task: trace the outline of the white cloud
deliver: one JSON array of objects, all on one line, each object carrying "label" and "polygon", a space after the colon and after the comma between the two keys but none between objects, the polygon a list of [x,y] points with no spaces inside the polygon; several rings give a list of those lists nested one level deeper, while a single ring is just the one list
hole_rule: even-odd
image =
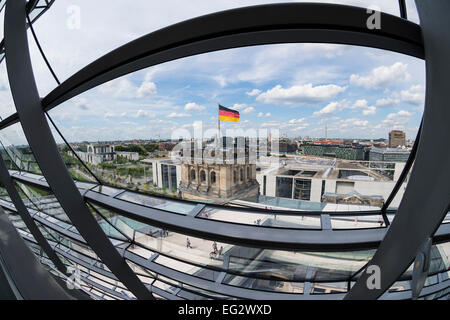
[{"label": "white cloud", "polygon": [[265,103],[282,103],[287,105],[309,103],[314,103],[326,101],[334,97],[338,94],[346,90],[347,87],[342,87],[334,84],[314,86],[311,83],[303,85],[295,85],[289,88],[283,88],[280,84],[271,89],[259,95],[256,99],[257,101],[261,101]]},{"label": "white cloud", "polygon": [[298,124],[304,122],[305,118],[300,118],[298,119],[292,119],[287,123],[292,124]]},{"label": "white cloud", "polygon": [[382,98],[377,100],[376,102],[376,106],[379,107],[393,107],[397,106],[400,102],[400,100],[399,99],[395,99],[390,97],[386,98]]},{"label": "white cloud", "polygon": [[268,112],[264,114],[263,112],[259,112],[257,116],[261,118],[262,117],[270,117],[272,114],[269,112]]},{"label": "white cloud", "polygon": [[411,117],[412,115],[412,113],[404,110],[400,110],[400,111],[396,113],[392,113],[387,116],[387,119],[399,119],[407,117]]},{"label": "white cloud", "polygon": [[120,114],[121,117],[125,117],[127,114],[128,113],[124,112]]},{"label": "white cloud", "polygon": [[335,101],[330,103],[329,104],[320,110],[313,113],[313,116],[320,116],[333,114],[338,112],[342,110],[346,106],[344,101],[339,102]]},{"label": "white cloud", "polygon": [[137,90],[137,97],[140,98],[156,94],[157,93],[156,84],[150,81],[144,81],[141,85]]},{"label": "white cloud", "polygon": [[395,82],[401,80],[406,80],[410,77],[407,71],[407,64],[397,62],[390,66],[381,66],[376,68],[371,71],[369,75],[365,76],[361,76],[357,74],[352,74],[350,77],[350,84],[357,86],[361,86],[370,89],[386,88],[386,87]]},{"label": "white cloud", "polygon": [[358,100],[354,103],[353,108],[358,109],[358,108],[362,108],[362,109],[366,108],[368,103],[367,100],[363,99],[359,99],[361,100]]},{"label": "white cloud", "polygon": [[191,117],[191,115],[186,113],[179,113],[173,112],[171,113],[166,117],[171,118],[178,118],[187,117]]},{"label": "white cloud", "polygon": [[347,128],[358,127],[363,128],[361,127],[366,127],[369,125],[369,121],[355,118],[351,118],[349,119],[342,120],[338,123],[338,127],[341,128]]},{"label": "white cloud", "polygon": [[410,119],[413,115],[414,114],[405,110],[400,110],[399,112],[395,113],[391,113],[387,115],[386,119],[381,121],[381,126],[382,126],[393,129],[405,129],[410,120]]},{"label": "white cloud", "polygon": [[420,85],[413,85],[408,89],[397,92],[392,93],[390,97],[378,99],[376,102],[376,106],[383,107],[395,107],[400,106],[403,102],[415,106],[423,106],[425,99],[425,88]]},{"label": "white cloud", "polygon": [[374,106],[370,106],[363,110],[363,115],[374,115],[376,112],[376,107]]},{"label": "white cloud", "polygon": [[251,107],[249,107],[245,108],[242,112],[243,114],[247,114],[251,113],[255,111],[255,108]]},{"label": "white cloud", "polygon": [[138,118],[143,118],[152,117],[156,116],[154,114],[150,115],[149,112],[145,111],[146,110],[139,109],[136,114],[135,117]]},{"label": "white cloud", "polygon": [[366,116],[367,115],[372,115],[376,113],[376,106],[369,106],[367,100],[363,99],[359,99],[352,104],[347,100],[345,99],[341,101],[334,101],[330,103],[320,110],[313,113],[313,116],[317,117],[318,116],[329,116],[335,114],[344,110],[345,109],[362,110],[362,114]]},{"label": "white cloud", "polygon": [[232,109],[237,110],[241,110],[247,108],[247,105],[245,104],[234,104],[232,108]]},{"label": "white cloud", "polygon": [[374,115],[376,112],[376,107],[374,106],[369,106],[367,100],[363,99],[359,99],[361,100],[357,100],[353,105],[348,108],[353,109],[358,109],[362,110],[362,114],[366,116],[369,115]]},{"label": "white cloud", "polygon": [[258,89],[254,89],[248,92],[245,93],[249,96],[256,96],[260,94],[261,92],[262,91]]},{"label": "white cloud", "polygon": [[118,79],[110,81],[100,86],[98,89],[100,93],[109,96],[116,98],[133,98],[135,94],[135,88],[132,84],[126,77],[123,77]]},{"label": "white cloud", "polygon": [[424,105],[425,97],[425,89],[423,86],[419,85],[414,85],[409,88],[410,89],[404,90],[403,89],[400,93],[400,99],[405,102],[410,103],[410,104],[419,106],[420,105]]},{"label": "white cloud", "polygon": [[263,123],[262,122],[261,127],[278,127],[278,128],[282,126],[282,123],[281,123],[277,121],[271,121],[267,122]]},{"label": "white cloud", "polygon": [[214,80],[219,84],[219,86],[223,88],[224,87],[227,85],[227,81],[225,77],[221,75],[217,76],[214,76],[213,79]]},{"label": "white cloud", "polygon": [[185,111],[200,111],[205,110],[205,107],[196,103],[192,102],[188,103],[187,103],[184,108]]}]

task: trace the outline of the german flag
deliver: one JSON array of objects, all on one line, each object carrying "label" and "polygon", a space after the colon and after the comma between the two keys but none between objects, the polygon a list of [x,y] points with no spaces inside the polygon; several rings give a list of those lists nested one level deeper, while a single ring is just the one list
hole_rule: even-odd
[{"label": "german flag", "polygon": [[238,122],[240,117],[240,115],[238,111],[227,108],[219,104],[219,121],[231,121]]}]

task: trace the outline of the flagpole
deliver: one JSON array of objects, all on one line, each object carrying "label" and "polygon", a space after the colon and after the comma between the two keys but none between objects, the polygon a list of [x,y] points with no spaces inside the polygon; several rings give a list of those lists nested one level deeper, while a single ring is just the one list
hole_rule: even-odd
[{"label": "flagpole", "polygon": [[[220,116],[218,112],[218,143],[220,146]],[[219,105],[219,111],[220,109],[220,103]]]}]

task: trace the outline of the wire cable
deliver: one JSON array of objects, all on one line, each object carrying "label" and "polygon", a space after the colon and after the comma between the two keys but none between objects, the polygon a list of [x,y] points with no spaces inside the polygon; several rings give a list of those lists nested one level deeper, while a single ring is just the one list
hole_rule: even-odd
[{"label": "wire cable", "polygon": [[[101,186],[103,183],[89,168],[81,159],[78,155],[70,145],[61,132],[53,120],[48,113],[49,112],[44,111],[44,112],[52,124],[55,129],[63,140],[64,142],[69,148],[72,153],[80,162],[83,166],[95,179]],[[42,57],[44,60],[48,68],[58,85],[62,84],[61,83],[56,75],[47,58],[41,46],[30,20],[29,15],[27,15],[27,21],[33,37]]]}]

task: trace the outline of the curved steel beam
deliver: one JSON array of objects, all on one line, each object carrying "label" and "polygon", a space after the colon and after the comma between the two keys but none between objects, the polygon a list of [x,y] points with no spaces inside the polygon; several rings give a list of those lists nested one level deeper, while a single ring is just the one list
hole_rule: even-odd
[{"label": "curved steel beam", "polygon": [[2,208],[0,208],[0,257],[4,263],[5,270],[10,277],[21,298],[26,299],[49,300],[69,300],[73,299],[43,267],[21,237],[17,230],[8,219]]},{"label": "curved steel beam", "polygon": [[21,0],[7,1],[5,16],[5,36],[7,68],[11,91],[24,133],[40,167],[53,192],[59,201],[65,212],[87,242],[105,264],[136,297],[142,299],[153,299],[152,295],[131,269],[106,236],[85,204],[68,171],[59,152],[55,141],[45,117],[34,78],[30,59],[26,29],[26,0]]},{"label": "curved steel beam", "polygon": [[30,232],[36,240],[40,247],[41,247],[58,270],[63,273],[66,274],[67,271],[65,266],[55,253],[49,244],[46,238],[44,237],[31,216],[17,190],[14,185],[14,183],[10,176],[2,156],[0,153],[0,180],[3,184],[7,191],[18,213],[27,227]]},{"label": "curved steel beam", "polygon": [[447,16],[450,11],[450,2],[446,0],[416,0],[417,7],[421,23],[425,47],[427,88],[422,133],[415,162],[408,184],[396,215],[386,235],[368,266],[377,265],[380,269],[381,287],[370,290],[367,285],[370,275],[364,271],[345,299],[376,299],[382,295],[410,265],[414,259],[421,245],[436,232],[449,209],[450,195],[450,171],[448,167],[450,160],[450,149],[442,146],[447,146],[450,139],[450,132],[448,125],[450,118],[450,109],[448,105],[450,98],[450,91],[448,87],[450,71],[450,65],[447,60],[450,55],[450,21]]},{"label": "curved steel beam", "polygon": [[131,42],[105,55],[87,66],[69,78],[47,95],[42,102],[44,109],[48,110],[77,95],[101,84],[121,76],[144,68],[184,57],[225,49],[267,44],[311,42],[319,43],[337,43],[373,47],[402,53],[420,58],[424,57],[420,26],[392,15],[381,13],[382,29],[369,30],[366,24],[369,16],[365,8],[330,4],[291,3],[289,4],[272,4],[247,7],[224,11],[203,16],[172,25],[149,34]]},{"label": "curved steel beam", "polygon": [[[320,230],[278,228],[250,225],[214,220],[179,214],[145,206],[120,199],[94,191],[80,190],[85,200],[143,223],[197,237],[213,240],[218,240],[232,244],[283,250],[290,249],[340,251],[345,250],[360,250],[376,248],[384,237],[387,228],[377,228],[346,230]],[[13,179],[38,188],[49,190],[48,182],[21,175],[12,175]],[[436,243],[450,241],[450,224],[442,224],[432,240]],[[233,214],[233,207],[222,208]]]},{"label": "curved steel beam", "polygon": [[382,213],[385,214],[401,187],[405,181],[410,170],[414,162],[417,153],[417,149],[420,141],[420,136],[422,128],[422,120],[416,136],[416,138],[409,156],[404,168],[401,173],[388,198],[381,209]]}]

